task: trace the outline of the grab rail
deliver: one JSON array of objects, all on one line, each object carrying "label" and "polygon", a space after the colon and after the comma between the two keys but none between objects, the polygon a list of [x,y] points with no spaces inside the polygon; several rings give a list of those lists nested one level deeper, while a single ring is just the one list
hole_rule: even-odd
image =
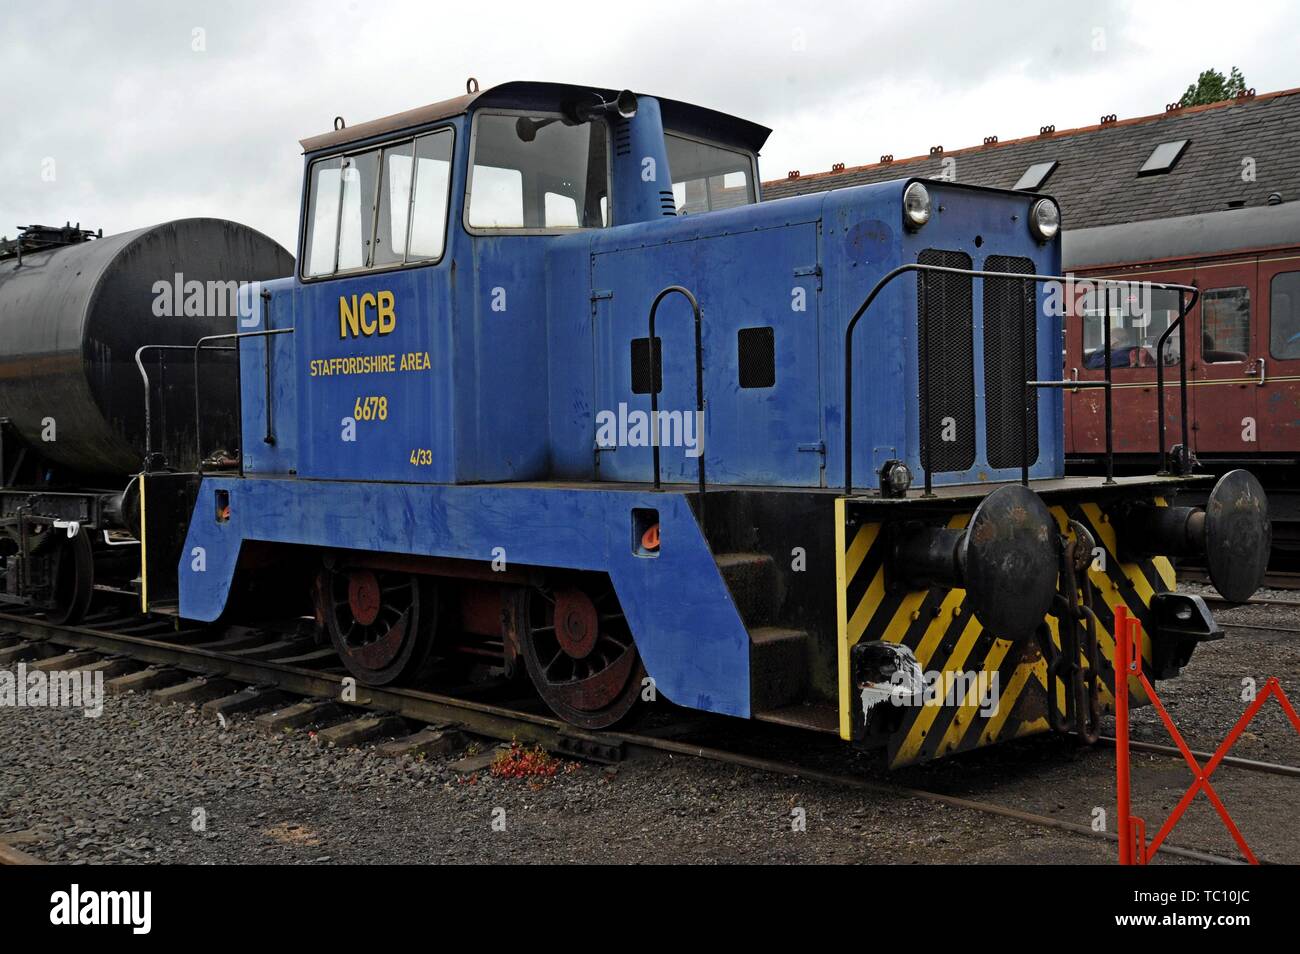
[{"label": "grab rail", "polygon": [[656,343],[655,322],[658,307],[665,298],[674,293],[683,295],[691,305],[694,317],[695,366],[696,385],[698,441],[700,453],[697,460],[700,501],[700,516],[703,521],[706,483],[703,440],[704,402],[702,355],[702,339],[701,310],[695,295],[688,289],[679,285],[670,285],[661,290],[653,300],[648,319],[649,351],[649,368],[651,404],[651,426],[653,469],[653,486],[656,491],[661,490],[658,400],[657,395],[661,381],[657,381],[655,371],[658,366],[662,378],[662,363]]},{"label": "grab rail", "polygon": [[[199,339],[195,346],[194,379],[194,388],[196,404],[195,428],[197,459],[201,463],[203,459],[199,418],[200,368],[200,355],[207,343],[212,341],[261,337],[266,339],[266,352],[264,364],[265,386],[265,410],[266,424],[264,442],[273,445],[275,441],[273,430],[270,348],[270,337],[279,334],[293,334],[295,328],[283,328],[248,332],[211,335]],[[238,365],[236,371],[238,416],[242,424],[242,375]],[[220,348],[208,350],[238,350],[238,344],[233,348]]]},{"label": "grab rail", "polygon": [[[853,435],[852,342],[855,327],[883,289],[897,277],[908,272],[918,272],[918,299],[924,304],[925,275],[932,272],[967,276],[972,278],[1071,283],[1074,277],[987,271],[917,263],[907,263],[892,269],[873,286],[846,326],[844,350],[844,495],[852,495],[852,439]],[[1163,464],[1165,457],[1165,436],[1163,346],[1174,329],[1180,332],[1180,394],[1182,405],[1182,433],[1184,453],[1179,463],[1179,473],[1189,472],[1186,359],[1184,319],[1199,297],[1199,291],[1193,286],[1102,277],[1081,279],[1089,284],[1113,287],[1143,284],[1152,289],[1177,291],[1179,295],[1179,313],[1159,339],[1156,348],[1159,453]],[[1107,296],[1102,348],[1105,352],[1105,382],[1024,381],[1025,397],[1022,401],[1021,425],[1022,435],[1022,481],[1028,483],[1028,444],[1027,433],[1030,403],[1028,394],[1040,387],[1103,387],[1105,391],[1107,482],[1113,482],[1114,461],[1113,438],[1112,365],[1109,296]],[[932,496],[932,471],[924,461],[933,462],[931,404],[928,394],[923,397],[924,495]],[[1023,366],[1023,339],[1020,348]],[[1021,378],[1028,378],[1025,369]]]},{"label": "grab rail", "polygon": [[[206,336],[193,345],[165,344],[147,344],[139,347],[135,353],[135,362],[142,378],[144,389],[145,433],[144,472],[150,472],[152,465],[152,411],[151,382],[143,361],[144,353],[151,351],[179,351],[192,352],[194,357],[195,432],[196,436],[196,468],[201,469],[202,451],[200,422],[201,410],[200,398],[199,353],[209,341],[238,339],[294,333],[295,328],[285,328]],[[236,415],[242,426],[242,393],[240,369],[236,365]],[[270,366],[268,360],[266,368],[268,383],[267,427],[270,434],[271,419],[269,382]],[[230,347],[205,349],[209,351],[239,352],[238,345]]]}]

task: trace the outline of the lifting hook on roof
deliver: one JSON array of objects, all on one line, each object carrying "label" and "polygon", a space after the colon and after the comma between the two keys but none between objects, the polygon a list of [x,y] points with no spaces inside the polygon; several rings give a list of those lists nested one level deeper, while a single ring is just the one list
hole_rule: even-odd
[{"label": "lifting hook on roof", "polygon": [[346,126],[344,119],[341,115],[334,118],[333,126],[336,131],[343,130]]},{"label": "lifting hook on roof", "polygon": [[479,92],[479,83],[477,79],[473,77],[469,77],[466,82],[466,90],[467,94],[474,94]]}]

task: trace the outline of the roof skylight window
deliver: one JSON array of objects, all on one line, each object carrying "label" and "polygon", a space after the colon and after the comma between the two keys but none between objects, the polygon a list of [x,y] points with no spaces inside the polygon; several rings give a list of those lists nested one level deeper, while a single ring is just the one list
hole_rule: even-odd
[{"label": "roof skylight window", "polygon": [[1162,143],[1155,148],[1139,171],[1138,176],[1161,174],[1167,173],[1173,169],[1191,140],[1184,139]]}]

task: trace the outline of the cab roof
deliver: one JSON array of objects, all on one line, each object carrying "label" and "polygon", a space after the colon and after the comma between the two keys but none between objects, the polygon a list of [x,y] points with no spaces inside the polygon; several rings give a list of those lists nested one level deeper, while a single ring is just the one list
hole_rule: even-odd
[{"label": "cab roof", "polygon": [[[562,104],[599,97],[602,101],[614,98],[618,91],[613,89],[567,84],[526,81],[514,81],[300,140],[304,153],[308,154],[356,143],[408,129],[413,129],[466,113],[472,108],[491,106],[552,111]],[[666,128],[726,144],[736,145],[757,153],[772,131],[767,127],[733,116],[703,107],[668,99],[658,99]]]}]

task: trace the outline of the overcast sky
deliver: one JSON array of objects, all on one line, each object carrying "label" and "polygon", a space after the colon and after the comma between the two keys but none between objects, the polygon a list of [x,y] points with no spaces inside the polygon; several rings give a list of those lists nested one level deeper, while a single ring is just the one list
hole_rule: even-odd
[{"label": "overcast sky", "polygon": [[519,78],[584,83],[691,101],[757,121],[775,130],[760,159],[763,178],[875,161],[883,153],[910,157],[940,143],[950,150],[979,143],[986,134],[1012,139],[1054,122],[1058,129],[1095,123],[1106,112],[1123,118],[1160,112],[1205,68],[1239,66],[1259,93],[1300,86],[1300,7],[1282,2],[1149,3],[949,2],[738,3],[684,2],[581,4],[550,0],[444,3],[427,0],[115,0],[42,0],[38,3],[0,0],[0,235],[20,224],[73,221],[111,233],[188,215],[234,218],[262,230],[292,249],[296,239],[302,137],[328,130],[336,113],[355,123],[460,94],[470,74],[486,86]]}]

